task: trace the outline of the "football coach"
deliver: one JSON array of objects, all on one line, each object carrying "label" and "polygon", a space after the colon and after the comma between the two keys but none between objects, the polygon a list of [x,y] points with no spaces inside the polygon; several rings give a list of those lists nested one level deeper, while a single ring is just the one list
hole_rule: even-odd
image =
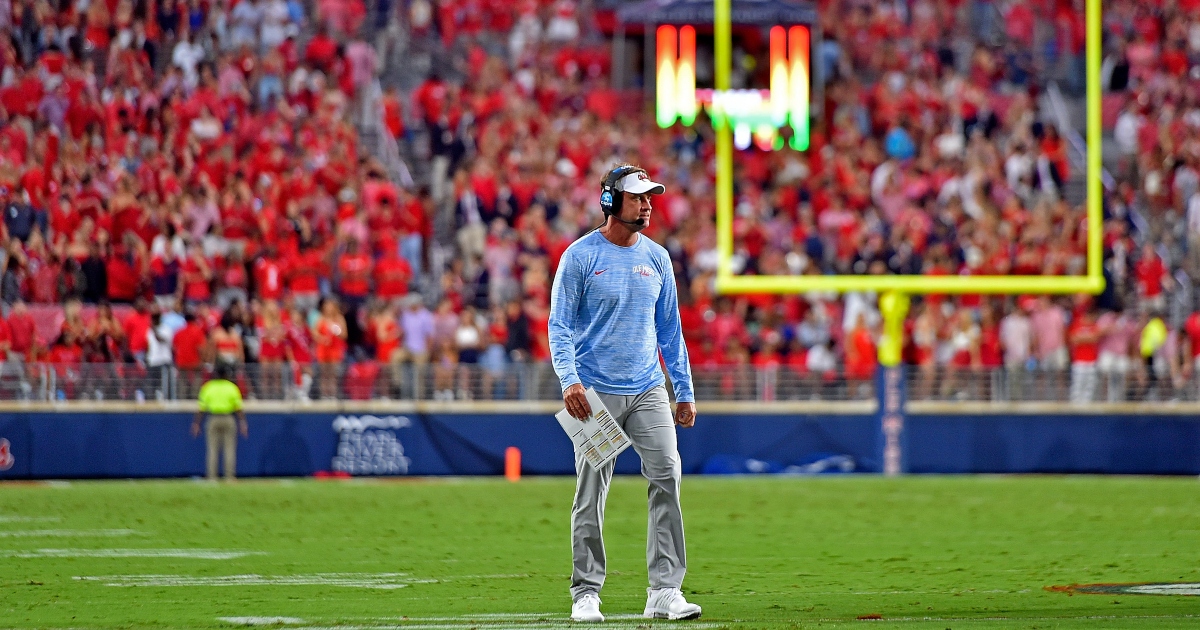
[{"label": "football coach", "polygon": [[[691,373],[681,327],[672,261],[664,248],[640,233],[651,220],[651,196],[664,193],[666,187],[650,180],[646,170],[626,163],[608,172],[602,181],[600,202],[606,222],[573,243],[564,253],[552,284],[549,339],[554,369],[561,383],[565,407],[573,417],[583,419],[591,414],[584,387],[593,387],[618,424],[625,430],[642,461],[642,473],[649,481],[647,559],[650,586],[643,616],[651,618],[694,619],[701,616],[701,607],[686,601],[680,590],[686,571],[685,541],[680,503],[681,466],[674,425],[692,427],[696,416]],[[614,462],[596,471],[577,450],[575,457],[578,478],[572,513],[572,620],[602,622],[599,594],[606,576],[606,558],[602,534],[603,518]],[[673,419],[664,375],[659,363],[660,351],[673,386],[677,404]]]}]

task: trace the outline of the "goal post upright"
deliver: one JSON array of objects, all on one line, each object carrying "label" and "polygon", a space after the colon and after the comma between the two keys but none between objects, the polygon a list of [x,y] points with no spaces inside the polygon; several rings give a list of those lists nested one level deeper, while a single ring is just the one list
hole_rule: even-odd
[{"label": "goal post upright", "polygon": [[[732,130],[729,116],[713,117],[716,140],[716,242],[718,254],[717,281],[717,291],[722,292],[722,284],[734,279],[731,267],[733,248],[732,218],[733,210],[733,155]],[[731,29],[731,0],[714,0],[714,87],[718,90],[728,90],[730,86],[732,38]]]},{"label": "goal post upright", "polygon": [[1087,277],[1095,279],[1096,287],[1092,292],[1097,294],[1104,289],[1103,263],[1102,115],[1102,98],[1100,81],[1102,44],[1101,0],[1086,0],[1085,13],[1086,132],[1087,152],[1086,156],[1087,172],[1085,176],[1088,238],[1087,243]]}]

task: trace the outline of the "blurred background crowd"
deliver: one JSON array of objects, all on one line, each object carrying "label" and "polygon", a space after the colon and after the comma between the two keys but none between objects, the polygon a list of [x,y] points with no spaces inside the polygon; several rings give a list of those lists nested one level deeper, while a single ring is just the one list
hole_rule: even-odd
[{"label": "blurred background crowd", "polygon": [[[261,398],[557,398],[546,339],[550,282],[564,248],[599,222],[598,181],[617,162],[639,163],[667,187],[644,234],[667,247],[674,261],[685,333],[701,397],[776,399],[869,397],[881,321],[874,294],[715,295],[714,142],[703,115],[694,127],[657,128],[643,86],[641,53],[613,68],[614,0],[0,0],[0,197],[3,207],[0,289],[0,396],[26,396],[50,379],[42,394],[62,398],[187,397],[215,362],[234,363],[249,394]],[[735,157],[735,272],[746,274],[1083,274],[1086,265],[1082,0],[825,0],[816,2],[825,34],[815,57],[825,81],[808,152],[743,150]],[[1200,1],[1105,2],[1103,51],[1104,187],[1104,293],[1098,296],[1035,297],[931,296],[913,301],[905,347],[916,398],[1194,399],[1200,327],[1192,291],[1200,259]],[[765,31],[736,28],[733,87],[766,87]],[[700,63],[698,81],[711,81],[711,66]]]}]

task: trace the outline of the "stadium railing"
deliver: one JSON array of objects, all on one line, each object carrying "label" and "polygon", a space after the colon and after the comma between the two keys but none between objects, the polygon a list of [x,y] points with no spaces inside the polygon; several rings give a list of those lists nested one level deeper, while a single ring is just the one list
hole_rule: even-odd
[{"label": "stadium railing", "polygon": [[[299,369],[288,364],[246,364],[234,366],[235,379],[248,398],[260,400],[394,400],[561,401],[561,389],[550,363],[513,363],[489,368],[476,364],[443,365],[385,364],[363,362],[343,365],[314,365]],[[194,399],[202,383],[212,376],[212,365],[190,370],[169,366],[152,367],[134,363],[113,364],[99,363],[55,364],[0,362],[0,400],[54,401],[169,401]],[[718,368],[694,368],[693,382],[699,401],[874,401],[874,379],[849,379],[837,373],[814,374],[798,372],[788,367],[723,366]]]},{"label": "stadium railing", "polygon": [[[384,364],[366,362],[344,365],[315,365],[299,370],[286,363],[236,365],[235,379],[249,398],[260,400],[306,400],[557,401],[562,399],[558,381],[549,363],[512,363],[491,368],[475,364],[442,365]],[[972,402],[1038,402],[1109,403],[1168,401],[1200,401],[1200,379],[1136,369],[1120,372],[986,368],[957,369],[941,366],[933,370],[910,366],[906,373],[906,390],[909,401]],[[57,401],[169,401],[194,399],[199,388],[212,374],[211,366],[190,370],[170,366],[150,367],[134,363],[28,364],[0,363],[0,400]],[[699,401],[865,401],[875,399],[874,379],[853,379],[839,373],[814,374],[787,367],[732,366],[693,368],[694,387]]]},{"label": "stadium railing", "polygon": [[909,401],[984,402],[1059,402],[1084,403],[1169,402],[1200,401],[1200,377],[1187,378],[1156,366],[1152,371],[1140,367],[1123,371],[1106,371],[1090,368],[1072,370],[983,368],[959,370],[944,368],[932,369],[908,368],[905,389]]}]

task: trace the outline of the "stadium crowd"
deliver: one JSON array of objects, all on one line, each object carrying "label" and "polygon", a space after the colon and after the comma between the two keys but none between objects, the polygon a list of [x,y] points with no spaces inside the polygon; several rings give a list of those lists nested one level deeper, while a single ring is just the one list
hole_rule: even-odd
[{"label": "stadium crowd", "polygon": [[[508,367],[545,364],[549,284],[565,247],[599,222],[597,183],[614,162],[638,162],[668,187],[645,234],[667,246],[675,262],[685,332],[700,387],[735,397],[754,369],[774,369],[858,396],[874,374],[880,318],[873,294],[716,296],[712,130],[703,124],[660,130],[631,94],[610,88],[611,60],[600,32],[610,15],[573,0],[412,0],[402,5],[358,0],[170,2],[0,2],[0,199],[3,203],[0,344],[11,366],[49,364],[66,380],[86,363],[133,371],[175,366],[185,397],[215,361],[260,367],[244,384],[257,396],[413,396],[425,370],[435,397],[513,396],[515,388],[497,389]],[[809,152],[741,152],[735,164],[735,268],[750,274],[1081,274],[1085,267],[1086,220],[1066,137],[1039,103],[1047,76],[1061,76],[1069,94],[1082,93],[1083,2],[931,0],[874,3],[828,0],[817,3],[827,30],[818,58],[828,79]],[[1033,370],[1073,398],[1182,395],[1200,350],[1200,314],[1192,313],[1190,278],[1200,271],[1200,70],[1200,9],[1194,1],[1158,5],[1116,0],[1105,10],[1106,117],[1120,155],[1104,204],[1106,293],[1094,298],[929,296],[914,302],[905,354],[917,375],[916,397],[953,396],[970,387],[996,388],[973,375],[1007,372],[1001,388],[1017,398]],[[387,42],[369,43],[367,35],[391,21],[411,40],[431,41],[453,60],[451,73],[432,72],[410,93],[391,86],[375,104],[367,88],[387,63]],[[400,187],[360,142],[354,113],[378,107],[387,134],[429,167],[416,186]],[[734,83],[765,86],[765,67],[739,48]],[[757,31],[738,29],[750,49]]]}]

